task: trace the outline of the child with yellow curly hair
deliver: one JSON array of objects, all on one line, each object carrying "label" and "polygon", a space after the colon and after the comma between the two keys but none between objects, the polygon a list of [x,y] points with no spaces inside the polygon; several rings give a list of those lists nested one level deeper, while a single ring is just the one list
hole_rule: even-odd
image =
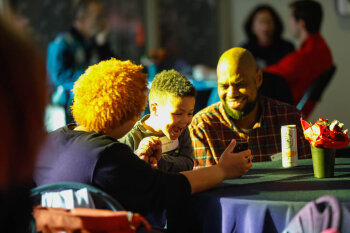
[{"label": "child with yellow curly hair", "polygon": [[[105,191],[121,203],[128,210],[144,214],[165,209],[176,211],[181,203],[187,203],[191,194],[205,190],[214,186],[226,179],[238,177],[247,172],[252,164],[246,158],[252,159],[250,151],[232,153],[236,143],[233,141],[222,155],[218,164],[213,166],[193,171],[186,171],[179,173],[167,173],[154,168],[134,154],[130,147],[116,140],[123,136],[131,129],[143,112],[146,102],[146,74],[142,73],[142,66],[135,65],[129,61],[122,61],[111,59],[89,67],[74,85],[74,90],[73,116],[78,124],[70,124],[50,133],[48,139],[39,156],[35,169],[34,180],[36,184],[40,185],[62,181],[71,181],[89,184],[97,187]],[[149,158],[160,159],[160,145],[155,145],[143,153]],[[168,230],[175,229],[184,225],[173,224],[169,221]]]},{"label": "child with yellow curly hair", "polygon": [[79,124],[78,129],[82,129],[99,132],[107,134],[110,129],[140,115],[144,109],[146,104],[145,100],[147,91],[146,84],[146,74],[142,73],[142,66],[135,65],[129,61],[120,61],[113,58],[109,60],[100,62],[99,64],[89,67],[86,71],[76,82],[73,89],[74,96],[74,101],[72,107],[72,113],[75,121]]}]

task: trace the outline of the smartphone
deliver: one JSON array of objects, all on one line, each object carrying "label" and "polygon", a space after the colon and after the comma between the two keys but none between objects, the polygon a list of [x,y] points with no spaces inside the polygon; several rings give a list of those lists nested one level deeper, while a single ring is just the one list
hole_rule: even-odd
[{"label": "smartphone", "polygon": [[243,142],[241,143],[237,143],[233,151],[233,153],[237,153],[243,151],[248,150],[249,146],[248,148],[248,144],[247,142]]}]

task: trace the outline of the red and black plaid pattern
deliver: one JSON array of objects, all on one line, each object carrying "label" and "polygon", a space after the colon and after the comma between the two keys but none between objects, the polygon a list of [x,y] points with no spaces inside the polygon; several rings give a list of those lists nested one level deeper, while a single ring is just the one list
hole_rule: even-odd
[{"label": "red and black plaid pattern", "polygon": [[297,125],[297,135],[298,155],[300,159],[311,158],[310,147],[309,143],[305,140],[300,122],[301,112],[297,110],[294,106],[261,96],[260,95],[261,116],[260,121],[256,123],[252,129],[243,132],[237,129],[232,121],[226,114],[221,102],[216,103],[202,110],[195,115],[190,126],[190,130],[195,160],[195,168],[210,166],[218,163],[219,158],[221,154],[229,144],[232,139],[236,139],[239,142],[245,141],[249,143],[249,147],[252,152],[254,162],[271,161],[271,155],[281,152],[281,126],[294,124]]}]

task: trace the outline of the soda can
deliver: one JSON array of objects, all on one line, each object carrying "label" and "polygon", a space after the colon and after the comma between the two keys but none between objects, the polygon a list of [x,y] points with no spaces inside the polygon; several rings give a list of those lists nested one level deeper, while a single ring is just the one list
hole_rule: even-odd
[{"label": "soda can", "polygon": [[283,125],[285,126],[281,126],[281,131],[282,161],[282,166],[286,168],[290,167],[297,166],[298,162],[297,140],[297,132],[296,125]]}]

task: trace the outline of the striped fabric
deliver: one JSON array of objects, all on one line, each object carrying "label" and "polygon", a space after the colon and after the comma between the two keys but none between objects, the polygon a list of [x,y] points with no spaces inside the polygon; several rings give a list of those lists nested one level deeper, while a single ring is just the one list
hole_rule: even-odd
[{"label": "striped fabric", "polygon": [[294,106],[277,101],[266,97],[260,96],[261,115],[259,120],[251,130],[238,130],[235,126],[232,120],[229,119],[225,112],[221,102],[216,103],[207,107],[199,112],[195,115],[190,126],[190,130],[193,148],[194,148],[195,168],[203,167],[217,164],[220,156],[233,138],[240,142],[245,141],[249,143],[249,147],[252,152],[254,162],[271,161],[271,155],[281,152],[281,126],[293,124],[297,125],[297,134],[298,156],[302,159],[311,157],[310,148],[310,144],[304,138],[300,122],[301,113]]}]

